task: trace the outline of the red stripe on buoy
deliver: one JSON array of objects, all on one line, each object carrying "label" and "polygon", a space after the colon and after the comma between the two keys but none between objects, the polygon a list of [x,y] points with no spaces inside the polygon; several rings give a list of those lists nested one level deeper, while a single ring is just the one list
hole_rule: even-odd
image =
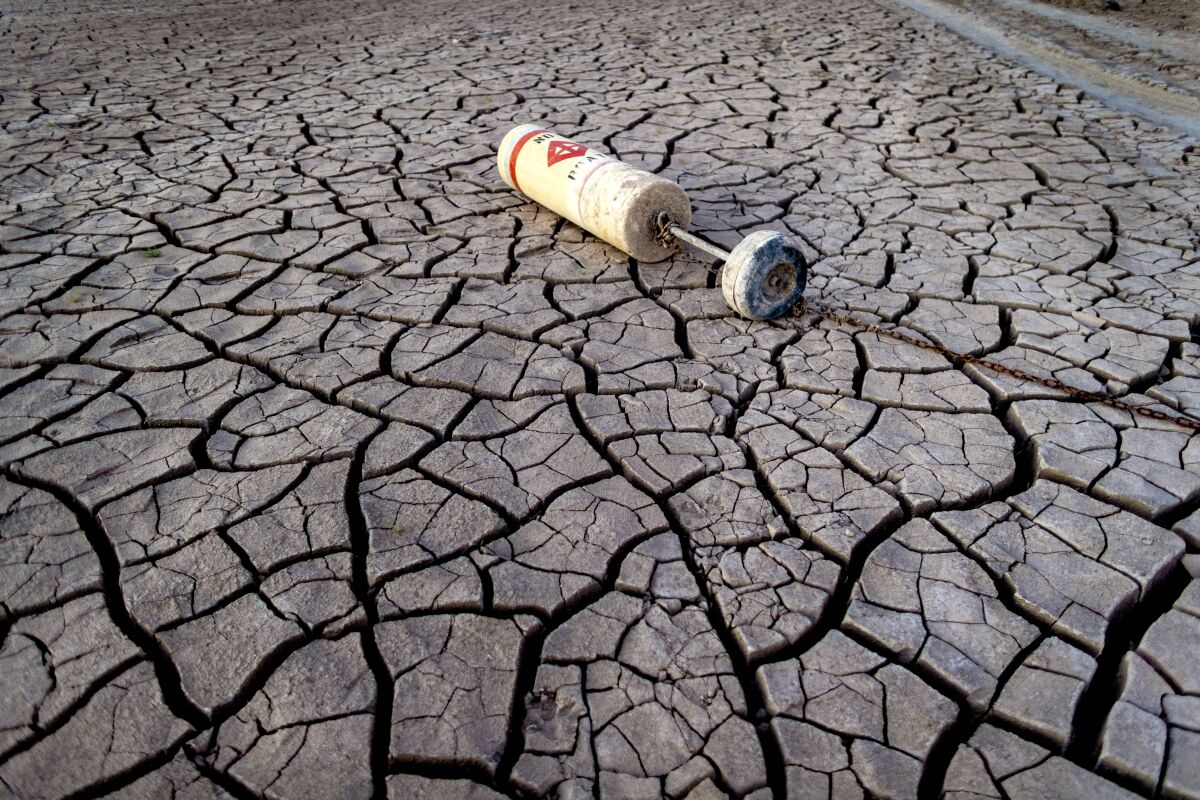
[{"label": "red stripe on buoy", "polygon": [[513,147],[509,160],[509,170],[513,185],[516,190],[520,191],[519,184],[516,173],[516,165],[519,152],[530,139],[537,135],[549,132],[543,129],[539,129],[527,133],[522,136]]}]

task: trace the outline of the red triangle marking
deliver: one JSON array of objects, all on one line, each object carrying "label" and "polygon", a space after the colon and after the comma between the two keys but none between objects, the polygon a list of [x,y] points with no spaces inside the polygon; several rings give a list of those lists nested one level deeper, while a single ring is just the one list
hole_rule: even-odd
[{"label": "red triangle marking", "polygon": [[547,166],[550,167],[565,159],[581,157],[587,152],[588,148],[580,144],[564,140],[554,140],[549,143],[547,154]]}]

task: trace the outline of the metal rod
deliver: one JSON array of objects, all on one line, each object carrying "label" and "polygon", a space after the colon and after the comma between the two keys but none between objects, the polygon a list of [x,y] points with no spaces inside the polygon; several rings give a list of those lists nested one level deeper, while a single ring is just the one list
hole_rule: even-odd
[{"label": "metal rod", "polygon": [[703,252],[708,254],[721,261],[727,261],[730,257],[730,253],[684,230],[676,225],[669,225],[668,232],[675,238],[686,243]]}]

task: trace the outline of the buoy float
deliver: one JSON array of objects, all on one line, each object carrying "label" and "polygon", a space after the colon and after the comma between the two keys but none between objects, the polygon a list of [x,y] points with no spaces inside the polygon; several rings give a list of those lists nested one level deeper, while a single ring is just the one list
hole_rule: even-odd
[{"label": "buoy float", "polygon": [[808,265],[794,239],[776,231],[756,231],[745,238],[730,253],[686,231],[691,219],[691,203],[685,191],[676,183],[620,162],[614,157],[534,125],[523,124],[507,132],[500,145],[496,159],[500,176],[507,185],[640,261],[662,261],[675,252],[674,242],[684,242],[723,261],[721,281],[723,294],[731,309],[750,319],[773,319],[786,313],[803,295]]}]

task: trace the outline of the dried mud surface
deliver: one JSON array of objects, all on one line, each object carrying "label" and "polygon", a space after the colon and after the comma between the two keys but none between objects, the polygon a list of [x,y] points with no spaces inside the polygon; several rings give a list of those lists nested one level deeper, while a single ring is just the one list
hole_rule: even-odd
[{"label": "dried mud surface", "polygon": [[899,6],[874,3],[618,3],[607,13],[567,3],[263,3],[17,4],[0,16],[0,773],[0,794],[17,797],[235,798],[1056,798],[1193,797],[1200,793],[1200,580],[1200,435],[830,324],[750,323],[730,314],[712,275],[691,257],[640,265],[506,190],[494,170],[494,148],[510,125],[534,120],[682,183],[693,199],[694,229],[727,246],[761,227],[795,234],[813,262],[809,298],[944,345],[1140,403],[1200,414],[1200,173],[1195,142],[1112,109],[980,49]]}]

